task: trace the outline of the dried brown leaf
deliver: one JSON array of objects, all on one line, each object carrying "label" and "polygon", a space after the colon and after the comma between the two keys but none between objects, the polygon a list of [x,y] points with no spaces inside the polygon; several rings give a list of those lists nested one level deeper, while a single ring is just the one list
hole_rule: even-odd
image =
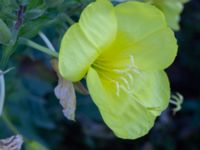
[{"label": "dried brown leaf", "polygon": [[74,82],[74,87],[76,91],[84,95],[89,95],[89,92],[88,91],[81,82],[76,82],[75,84]]},{"label": "dried brown leaf", "polygon": [[63,108],[63,112],[65,116],[66,117],[70,120],[75,120],[76,101],[76,97],[74,87],[72,82],[70,81],[65,80],[60,74],[58,70],[57,64],[57,60],[53,60],[52,63],[54,68],[57,73],[58,79],[58,84],[55,89],[54,91],[56,96],[59,100]]},{"label": "dried brown leaf", "polygon": [[23,143],[23,140],[21,135],[17,135],[4,139],[0,140],[0,150],[21,150],[21,147]]}]

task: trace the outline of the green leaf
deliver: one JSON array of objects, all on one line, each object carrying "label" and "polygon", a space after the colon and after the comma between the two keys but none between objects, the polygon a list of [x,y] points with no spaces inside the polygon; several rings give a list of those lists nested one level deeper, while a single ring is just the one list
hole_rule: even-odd
[{"label": "green leaf", "polygon": [[65,1],[63,0],[45,0],[45,5],[46,3],[47,7],[55,7],[59,5]]},{"label": "green leaf", "polygon": [[22,36],[28,38],[32,38],[37,35],[40,30],[42,30],[42,28],[48,24],[49,18],[43,17],[41,17],[36,20],[30,21],[25,24],[24,25],[20,30],[19,32],[20,36]]},{"label": "green leaf", "polygon": [[33,9],[43,4],[44,3],[43,0],[30,0],[28,6],[27,10],[28,8],[28,10]]},{"label": "green leaf", "polygon": [[7,25],[6,25],[2,19],[0,19],[0,44],[8,44],[11,38],[11,32]]},{"label": "green leaf", "polygon": [[37,18],[43,15],[46,10],[47,9],[40,7],[42,8],[38,8],[32,9],[26,13],[25,18],[25,20],[32,20]]}]

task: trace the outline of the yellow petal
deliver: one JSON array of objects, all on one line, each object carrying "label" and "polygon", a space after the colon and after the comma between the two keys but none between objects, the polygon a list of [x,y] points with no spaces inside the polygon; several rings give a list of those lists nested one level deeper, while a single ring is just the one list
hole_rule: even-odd
[{"label": "yellow petal", "polygon": [[133,78],[134,80],[131,87],[132,87],[132,91],[137,101],[147,109],[152,110],[152,113],[156,116],[160,115],[161,112],[168,106],[170,98],[170,87],[168,78],[165,72],[163,71],[144,71],[137,74],[134,74]]},{"label": "yellow petal", "polygon": [[141,40],[147,36],[167,26],[164,15],[163,14],[160,10],[155,7],[151,5],[139,2],[127,2],[119,4],[115,8],[115,10],[117,18],[118,30],[118,35],[122,34],[123,35],[132,40],[132,42],[136,42]]},{"label": "yellow petal", "polygon": [[81,17],[79,23],[82,30],[91,43],[101,52],[103,48],[104,48],[111,44],[111,42],[115,39],[117,26],[117,23],[114,11],[114,8],[112,4],[107,0],[97,0],[97,1],[88,5],[86,9],[82,12]]},{"label": "yellow petal", "polygon": [[59,70],[61,74],[65,79],[73,81],[77,81],[84,77],[89,67],[104,49],[106,47],[114,40],[116,31],[116,18],[114,13],[114,9],[112,5],[109,1],[105,0],[99,0],[96,2],[92,3],[84,9],[80,19],[79,23],[72,26],[65,34],[62,40],[59,56]]},{"label": "yellow petal", "polygon": [[177,54],[177,52],[178,48],[176,39],[173,32],[172,32],[170,28],[164,28],[162,29],[157,31],[148,36],[147,36],[142,40],[136,43],[135,42],[133,55],[135,59],[135,63],[137,67],[143,70],[162,70],[166,68],[172,64]]},{"label": "yellow petal", "polygon": [[118,30],[117,37],[115,41],[102,55],[101,57],[113,58],[113,60],[120,61],[118,58],[124,59],[126,57],[127,60],[129,60],[130,56],[133,56],[135,60],[135,64],[139,69],[144,70],[161,70],[168,67],[174,60],[177,52],[177,48],[176,39],[172,31],[168,28],[166,23],[165,18],[160,10],[155,7],[148,4],[137,2],[127,2],[116,6],[116,13],[118,24]]},{"label": "yellow petal", "polygon": [[161,10],[162,10],[165,15],[167,21],[169,26],[173,29],[177,31],[180,27],[179,28],[180,15],[183,9],[183,4],[189,1],[190,0],[147,0],[145,1],[149,2],[157,7]]},{"label": "yellow petal", "polygon": [[[148,133],[150,129],[151,129],[153,125],[157,115],[166,107],[166,101],[168,101],[168,97],[169,89],[168,87],[165,90],[165,87],[161,88],[162,86],[168,86],[165,80],[165,76],[163,79],[163,73],[153,73],[147,74],[139,78],[135,79],[139,81],[134,83],[142,83],[141,85],[139,84],[138,85],[132,84],[131,88],[130,93],[121,89],[119,97],[116,92],[117,88],[114,84],[105,78],[94,69],[90,67],[87,77],[87,83],[89,91],[95,103],[98,107],[105,122],[113,131],[116,135],[122,138],[129,139],[134,139],[142,136]],[[133,92],[135,87],[136,91]],[[147,77],[148,74],[151,77]],[[158,77],[158,80],[154,80]],[[144,80],[142,80],[144,76]]]},{"label": "yellow petal", "polygon": [[90,65],[91,65],[98,55],[98,54],[95,48],[87,39],[83,33],[79,26],[79,24],[74,24],[67,32],[64,37],[63,37],[59,54],[59,70],[62,76],[67,80],[73,81],[77,81],[81,79],[86,73]]}]

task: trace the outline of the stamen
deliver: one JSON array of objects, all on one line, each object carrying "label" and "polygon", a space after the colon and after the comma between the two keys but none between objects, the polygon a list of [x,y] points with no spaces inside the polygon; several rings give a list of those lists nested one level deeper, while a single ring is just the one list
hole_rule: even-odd
[{"label": "stamen", "polygon": [[[119,96],[120,94],[120,90],[122,90],[129,94],[131,91],[130,83],[131,85],[134,81],[133,74],[135,73],[140,74],[140,72],[136,65],[135,64],[134,56],[132,55],[129,56],[130,62],[130,64],[128,64],[122,68],[108,68],[110,67],[105,65],[108,63],[98,62],[94,63],[93,66],[98,69],[99,69],[99,73],[107,80],[114,84],[115,84],[116,90],[116,95]],[[112,79],[112,78],[108,76],[109,74],[109,73],[113,73],[113,72],[117,74],[113,76],[116,79]],[[108,75],[106,74],[108,73]]]},{"label": "stamen", "polygon": [[130,57],[131,65],[135,65],[135,63],[133,55],[130,55]]},{"label": "stamen", "polygon": [[133,55],[130,55],[130,59],[131,65],[130,69],[134,72],[138,74],[140,73],[140,72],[136,65],[135,66],[135,61]]},{"label": "stamen", "polygon": [[175,115],[178,111],[180,111],[182,107],[181,106],[183,102],[183,98],[184,99],[182,95],[181,94],[177,92],[177,93],[174,94],[176,95],[172,95],[170,101],[170,103],[176,106],[173,110],[173,114]]},{"label": "stamen", "polygon": [[113,69],[114,72],[121,74],[125,73],[131,70],[128,68],[124,69],[120,69],[122,70],[118,69]]},{"label": "stamen", "polygon": [[116,82],[116,95],[119,96],[120,92],[120,86],[119,82]]},{"label": "stamen", "polygon": [[[120,90],[121,89],[125,91],[126,93],[130,93],[130,83],[132,84],[134,80],[133,77],[133,73],[141,74],[140,73],[140,72],[136,65],[135,64],[134,56],[132,55],[128,56],[130,57],[130,64],[128,64],[125,68],[121,69],[113,69],[111,70],[118,74],[120,74],[121,77],[118,79],[123,81],[123,84],[120,85],[120,82],[116,81],[117,93],[116,91],[117,95],[118,96],[119,96]],[[128,79],[127,79],[121,75],[124,75],[128,77]]]},{"label": "stamen", "polygon": [[134,73],[140,74],[140,71],[138,69],[134,68],[133,68],[130,70]]},{"label": "stamen", "polygon": [[99,63],[94,63],[93,66],[94,67],[103,71],[111,72],[112,70],[113,69],[109,69],[109,68],[102,65],[97,64]]},{"label": "stamen", "polygon": [[131,74],[130,73],[126,73],[126,74],[131,82],[132,83],[133,82],[133,78]]},{"label": "stamen", "polygon": [[126,78],[122,77],[119,78],[126,84],[126,85],[129,90],[130,88],[129,84]]},{"label": "stamen", "polygon": [[123,85],[121,85],[120,88],[125,91],[125,92],[129,94],[130,93],[131,93],[130,89],[128,89]]}]

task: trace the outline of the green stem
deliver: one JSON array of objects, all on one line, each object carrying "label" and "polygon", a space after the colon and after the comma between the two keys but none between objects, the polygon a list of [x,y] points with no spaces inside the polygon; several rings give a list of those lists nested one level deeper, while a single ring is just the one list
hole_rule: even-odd
[{"label": "green stem", "polygon": [[[2,116],[2,119],[7,126],[13,133],[17,135],[21,135],[17,128],[14,126],[7,116],[8,115],[4,112]],[[30,140],[23,136],[24,143],[25,142],[31,141]]]},{"label": "green stem", "polygon": [[54,47],[53,46],[53,45],[47,37],[43,32],[39,32],[39,35],[40,37],[44,42],[48,48],[54,51],[56,51]]},{"label": "green stem", "polygon": [[57,57],[56,58],[58,57],[58,53],[50,49],[40,45],[30,40],[23,38],[21,38],[20,41],[20,43],[31,47],[37,50],[45,53],[53,57]]},{"label": "green stem", "polygon": [[65,13],[64,17],[67,22],[71,25],[73,25],[75,23],[73,19],[69,18],[71,17],[69,16],[66,14]]},{"label": "green stem", "polygon": [[3,111],[3,107],[5,98],[5,85],[4,74],[0,69],[0,117]]},{"label": "green stem", "polygon": [[13,125],[11,121],[10,121],[5,113],[3,113],[2,118],[3,120],[6,124],[9,129],[15,134],[19,134],[19,132],[17,128]]},{"label": "green stem", "polygon": [[0,67],[1,69],[5,69],[8,62],[9,58],[12,54],[14,50],[12,50],[16,48],[13,46],[14,47],[10,46],[6,46],[8,47],[3,47],[3,51],[2,56],[0,62]]}]

